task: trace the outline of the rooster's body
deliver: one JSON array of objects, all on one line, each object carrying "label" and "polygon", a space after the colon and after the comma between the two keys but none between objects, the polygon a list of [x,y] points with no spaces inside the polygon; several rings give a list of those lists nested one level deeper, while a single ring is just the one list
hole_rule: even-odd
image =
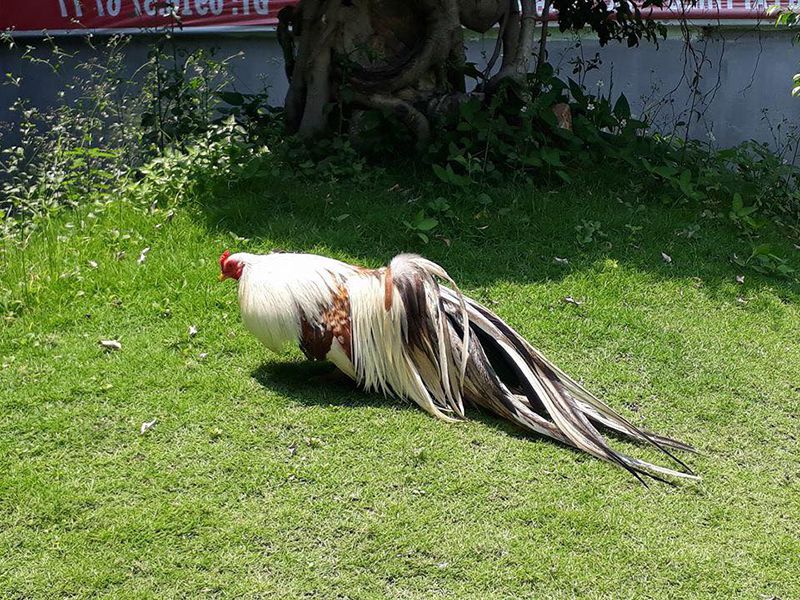
[{"label": "rooster's body", "polygon": [[[222,276],[239,279],[239,300],[244,326],[269,348],[277,352],[289,342],[296,342],[309,359],[329,361],[365,388],[412,400],[436,418],[448,421],[463,419],[465,402],[486,408],[523,428],[555,439],[602,459],[618,464],[636,474],[695,478],[688,468],[671,454],[670,449],[692,450],[686,444],[637,429],[556,367],[494,313],[463,295],[441,266],[415,255],[397,255],[386,268],[369,270],[317,255],[276,253],[264,255],[225,253],[221,258]],[[685,471],[679,471],[644,462],[613,450],[597,429],[597,425],[659,448],[676,460]],[[449,282],[449,287],[438,283],[437,278]]]}]

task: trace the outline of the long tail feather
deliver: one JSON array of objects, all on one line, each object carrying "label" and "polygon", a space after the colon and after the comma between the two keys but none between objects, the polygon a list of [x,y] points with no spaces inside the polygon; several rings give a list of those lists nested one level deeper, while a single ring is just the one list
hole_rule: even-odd
[{"label": "long tail feather", "polygon": [[[501,414],[523,427],[562,441],[601,459],[620,465],[636,476],[643,475],[659,479],[663,476],[692,479],[698,479],[688,466],[668,449],[693,450],[690,446],[672,439],[646,432],[636,427],[599,400],[548,360],[543,355],[489,309],[468,298],[465,301],[474,338],[515,374],[515,380],[508,383],[522,392],[515,394],[510,393],[507,386],[495,374],[480,386],[468,386],[469,400]],[[601,425],[635,440],[653,445],[675,461],[682,470],[667,468],[631,457],[611,448],[593,423]],[[467,352],[470,362],[484,362],[483,371],[493,370],[485,352],[476,352],[474,347]],[[446,307],[454,308],[460,294],[443,287],[442,292]],[[498,402],[498,387],[504,398]],[[467,378],[469,383],[471,371],[468,367]],[[536,414],[535,422],[531,418],[531,413]]]}]

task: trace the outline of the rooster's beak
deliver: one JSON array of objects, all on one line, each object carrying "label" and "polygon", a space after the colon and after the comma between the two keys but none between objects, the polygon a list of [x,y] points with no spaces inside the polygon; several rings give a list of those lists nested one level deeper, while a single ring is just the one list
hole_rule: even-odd
[{"label": "rooster's beak", "polygon": [[219,277],[219,281],[221,282],[228,278],[227,277],[224,273],[220,273]]}]

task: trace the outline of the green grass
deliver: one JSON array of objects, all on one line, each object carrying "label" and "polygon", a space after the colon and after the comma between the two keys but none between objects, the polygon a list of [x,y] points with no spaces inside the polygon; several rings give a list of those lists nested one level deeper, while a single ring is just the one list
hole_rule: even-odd
[{"label": "green grass", "polygon": [[[641,203],[607,184],[583,184],[552,191],[511,187],[493,192],[488,214],[468,199],[451,199],[456,218],[435,230],[440,237],[426,246],[402,225],[443,188],[390,189],[410,179],[387,175],[367,184],[331,186],[270,178],[258,186],[221,189],[203,205],[177,207],[173,221],[122,201],[65,215],[41,229],[24,253],[6,246],[0,284],[3,303],[19,315],[4,322],[0,336],[0,596],[9,598],[108,597],[431,598],[733,598],[800,597],[800,308],[799,284],[747,272],[742,286],[728,257],[749,247],[729,224],[691,210]],[[325,367],[303,363],[298,352],[273,357],[242,329],[232,282],[219,283],[217,258],[224,248],[260,251],[278,248],[321,253],[377,267],[402,250],[420,252],[444,265],[465,290],[490,305],[560,365],[637,423],[695,444],[701,453],[686,459],[704,478],[700,484],[642,487],[626,472],[543,439],[525,435],[485,414],[458,425],[439,423],[412,406],[316,380]],[[574,229],[584,219],[600,222],[605,237],[582,247]],[[119,338],[123,350],[106,354],[97,344],[99,339]],[[701,225],[699,239],[676,235],[694,223]],[[138,428],[154,418],[159,422],[143,436]],[[152,247],[143,265],[136,264],[140,250]],[[579,307],[562,301],[567,294],[583,302]]]}]

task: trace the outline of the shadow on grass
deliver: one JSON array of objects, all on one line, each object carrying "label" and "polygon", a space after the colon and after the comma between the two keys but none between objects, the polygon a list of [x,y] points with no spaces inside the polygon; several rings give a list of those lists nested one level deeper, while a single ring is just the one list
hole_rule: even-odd
[{"label": "shadow on grass", "polygon": [[[424,412],[416,404],[363,391],[350,379],[329,362],[266,362],[252,372],[252,377],[262,386],[271,392],[277,392],[303,405],[327,407],[336,406],[352,408],[357,410],[365,407],[390,408],[395,410]],[[544,443],[572,453],[581,460],[594,460],[589,456],[573,447],[556,441],[548,437],[526,431],[480,407],[468,405],[466,409],[466,420],[479,422],[510,437],[535,443]],[[609,430],[601,429],[608,441],[615,445],[622,443],[627,450],[636,453],[635,448],[642,448],[648,445],[632,441]],[[651,456],[658,460],[660,455],[651,450]],[[453,425],[441,422],[442,428]]]},{"label": "shadow on grass", "polygon": [[[349,378],[329,362],[266,362],[253,371],[251,375],[261,386],[272,392],[277,392],[289,397],[304,405],[317,406],[338,406],[358,408],[372,407],[424,412],[417,405],[410,401],[400,400],[362,390]],[[545,440],[549,443],[555,443],[548,438],[525,432],[512,424],[478,407],[468,406],[467,411],[467,419],[483,422],[516,438],[534,440]]]},{"label": "shadow on grass", "polygon": [[400,403],[377,394],[366,393],[358,388],[355,383],[330,363],[306,361],[307,362],[266,362],[252,372],[251,376],[264,388],[296,399],[304,404],[318,406],[343,406],[362,407],[366,406],[379,407],[399,406],[410,408],[414,407],[405,403]]},{"label": "shadow on grass", "polygon": [[[378,175],[367,183],[305,183],[273,176],[258,187],[244,185],[216,195],[202,207],[206,227],[220,236],[222,246],[259,253],[278,248],[289,251],[319,253],[372,267],[381,266],[401,252],[416,252],[442,264],[465,288],[487,286],[498,281],[521,282],[556,281],[573,274],[597,268],[599,262],[610,260],[658,279],[677,278],[701,282],[706,294],[715,295],[722,289],[728,299],[737,274],[746,273],[748,287],[771,287],[784,301],[800,301],[800,285],[794,280],[761,274],[731,263],[732,255],[748,256],[754,244],[769,242],[787,257],[791,266],[800,272],[800,252],[780,232],[768,231],[755,241],[747,240],[724,215],[725,207],[703,212],[701,207],[669,207],[654,199],[640,198],[635,187],[615,187],[610,180],[584,182],[553,189],[511,185],[490,191],[491,204],[480,203],[473,194],[461,192],[412,173]],[[440,221],[427,244],[406,226],[422,210]],[[451,209],[445,214],[432,210],[427,203],[436,198],[445,198]],[[556,263],[555,257],[568,258],[568,267]],[[662,252],[673,258],[671,263],[664,262]]]}]

